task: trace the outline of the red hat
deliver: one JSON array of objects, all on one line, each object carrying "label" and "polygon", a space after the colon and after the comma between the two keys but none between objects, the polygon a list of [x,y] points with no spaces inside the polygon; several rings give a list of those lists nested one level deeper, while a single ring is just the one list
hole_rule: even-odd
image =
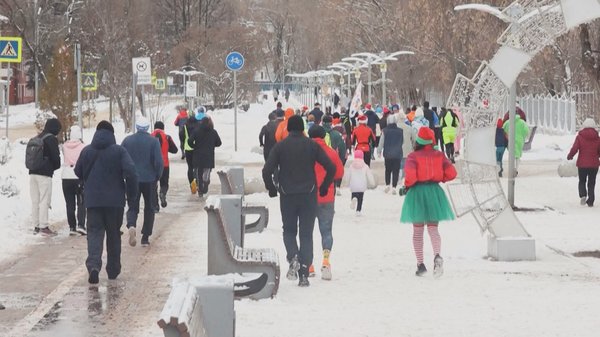
[{"label": "red hat", "polygon": [[365,124],[367,123],[367,116],[363,115],[361,115],[356,119],[358,119],[358,123]]},{"label": "red hat", "polygon": [[386,105],[383,109],[383,113],[389,113],[390,111],[388,107]]},{"label": "red hat", "polygon": [[308,108],[305,104],[303,107],[302,105],[302,110],[304,111],[308,110]]},{"label": "red hat", "polygon": [[366,109],[370,110],[372,107],[370,103],[366,103],[368,104],[365,104],[365,109]]},{"label": "red hat", "polygon": [[432,130],[428,127],[424,126],[424,127],[419,128],[416,140],[417,143],[423,145],[429,145],[435,143],[435,136],[433,130]]}]

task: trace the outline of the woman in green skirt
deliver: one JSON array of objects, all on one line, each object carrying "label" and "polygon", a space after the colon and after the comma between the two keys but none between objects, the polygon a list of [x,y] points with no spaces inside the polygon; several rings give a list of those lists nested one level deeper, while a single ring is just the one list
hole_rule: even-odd
[{"label": "woman in green skirt", "polygon": [[423,261],[423,241],[424,229],[426,225],[432,243],[434,254],[434,276],[439,277],[443,272],[443,260],[440,255],[441,245],[441,239],[438,229],[438,222],[445,220],[451,220],[455,218],[445,193],[439,185],[440,182],[446,182],[455,179],[457,172],[448,158],[441,152],[432,148],[436,144],[434,131],[427,127],[421,127],[418,131],[416,139],[415,150],[407,158],[405,166],[405,186],[401,194],[406,196],[402,208],[401,223],[413,223],[413,245],[417,260],[416,276],[422,276],[428,271]]}]

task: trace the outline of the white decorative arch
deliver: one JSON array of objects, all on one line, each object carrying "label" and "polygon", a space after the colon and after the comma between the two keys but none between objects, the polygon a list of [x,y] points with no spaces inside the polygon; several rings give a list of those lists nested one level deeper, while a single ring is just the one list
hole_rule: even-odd
[{"label": "white decorative arch", "polygon": [[464,157],[457,165],[460,179],[448,186],[451,200],[457,217],[472,213],[480,227],[482,233],[488,231],[494,238],[513,237],[531,237],[516,216],[506,199],[497,174],[494,153],[494,135],[497,118],[503,114],[501,108],[509,93],[509,89],[529,62],[546,46],[553,43],[555,39],[581,24],[600,17],[600,0],[517,0],[502,11],[503,16],[510,17],[512,22],[497,41],[501,46],[492,59],[482,64],[471,79],[458,74],[446,106],[460,109],[464,124],[461,134],[465,136]]}]

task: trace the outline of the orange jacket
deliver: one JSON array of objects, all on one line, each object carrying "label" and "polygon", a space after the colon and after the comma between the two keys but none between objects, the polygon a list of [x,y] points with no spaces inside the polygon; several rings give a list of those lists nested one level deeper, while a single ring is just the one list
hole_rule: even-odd
[{"label": "orange jacket", "polygon": [[407,119],[412,123],[413,119],[414,121],[416,111],[411,111],[410,113],[406,115]]},{"label": "orange jacket", "polygon": [[291,108],[287,108],[289,109],[286,109],[284,117],[285,117],[284,121],[280,122],[278,126],[275,134],[275,138],[277,142],[278,142],[284,139],[288,136],[287,126],[288,122],[288,119],[294,115],[294,110]]},{"label": "orange jacket", "polygon": [[360,150],[364,152],[370,152],[370,143],[375,142],[376,138],[372,130],[365,124],[360,124],[352,131],[352,143],[357,142],[355,150]]},{"label": "orange jacket", "polygon": [[[312,138],[325,152],[329,158],[334,164],[336,168],[334,180],[338,180],[343,178],[344,174],[344,167],[336,151],[331,148],[325,143],[324,139],[318,138]],[[326,175],[326,171],[324,167],[319,164],[320,163],[315,162],[314,168],[315,172],[317,187],[317,191],[318,191],[324,180]],[[330,203],[334,202],[335,196],[335,183],[330,184],[330,185],[326,196],[322,197],[317,193],[318,202],[319,204]]]}]

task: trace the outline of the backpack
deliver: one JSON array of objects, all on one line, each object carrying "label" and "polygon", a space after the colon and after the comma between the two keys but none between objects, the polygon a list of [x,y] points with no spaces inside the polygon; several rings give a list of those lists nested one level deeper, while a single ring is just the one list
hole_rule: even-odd
[{"label": "backpack", "polygon": [[33,171],[38,170],[42,168],[45,162],[44,151],[44,140],[48,137],[53,135],[51,133],[47,133],[42,136],[38,135],[30,139],[27,144],[26,149],[26,155],[25,162],[26,168]]}]

